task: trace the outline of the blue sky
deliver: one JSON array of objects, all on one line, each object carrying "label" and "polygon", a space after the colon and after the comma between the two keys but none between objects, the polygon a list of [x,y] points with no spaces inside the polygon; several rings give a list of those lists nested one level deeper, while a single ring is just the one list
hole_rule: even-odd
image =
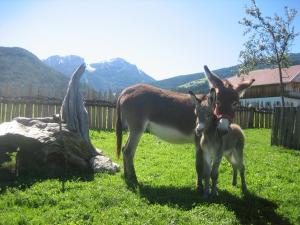
[{"label": "blue sky", "polygon": [[[157,79],[161,79],[177,75],[193,73],[203,71],[203,65],[207,64],[212,70],[237,64],[239,52],[245,40],[242,33],[244,29],[237,23],[244,16],[245,5],[251,3],[247,0],[106,0],[87,0],[83,1],[75,0],[0,0],[0,46],[16,46],[25,48],[35,54],[42,59],[55,54],[64,55],[74,54],[84,57],[88,63],[117,57],[121,57],[134,64],[150,75]],[[281,13],[285,5],[298,10],[298,15],[294,23],[297,32],[300,32],[300,0],[256,0],[265,15],[273,15],[274,12]],[[300,37],[298,35],[291,52],[300,52]]]}]

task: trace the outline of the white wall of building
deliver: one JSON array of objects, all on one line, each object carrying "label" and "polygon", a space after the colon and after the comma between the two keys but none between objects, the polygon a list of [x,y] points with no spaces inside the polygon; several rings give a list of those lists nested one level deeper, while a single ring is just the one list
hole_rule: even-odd
[{"label": "white wall of building", "polygon": [[[256,98],[240,99],[240,103],[243,105],[250,105],[248,104],[255,105],[261,105],[265,106],[270,105],[270,106],[279,105],[277,104],[281,105],[281,97],[279,96],[277,97],[268,97]],[[284,97],[285,103],[287,105],[300,106],[300,99],[296,99],[292,98]]]}]

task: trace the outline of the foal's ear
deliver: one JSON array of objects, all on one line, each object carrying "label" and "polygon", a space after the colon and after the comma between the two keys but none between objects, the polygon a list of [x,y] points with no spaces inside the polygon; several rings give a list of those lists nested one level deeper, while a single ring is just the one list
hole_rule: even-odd
[{"label": "foal's ear", "polygon": [[197,96],[191,91],[189,91],[190,97],[192,104],[196,107],[200,106],[201,102],[201,100],[197,98]]},{"label": "foal's ear", "polygon": [[242,97],[247,89],[250,88],[253,83],[254,83],[255,79],[250,79],[252,80],[244,81],[240,83],[236,86],[234,88],[238,93],[240,97]]},{"label": "foal's ear", "polygon": [[209,95],[208,102],[208,103],[211,107],[214,103],[215,105],[216,99],[216,89],[215,88],[211,88]]}]

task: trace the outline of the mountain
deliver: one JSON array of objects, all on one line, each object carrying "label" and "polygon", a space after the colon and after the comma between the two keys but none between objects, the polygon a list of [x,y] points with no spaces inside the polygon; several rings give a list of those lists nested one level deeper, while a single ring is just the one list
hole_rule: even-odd
[{"label": "mountain", "polygon": [[34,94],[36,95],[38,94],[45,97],[54,97],[59,94],[65,91],[68,83],[68,78],[64,76],[60,73],[54,70],[47,66],[32,53],[24,49],[16,47],[0,47],[0,96],[19,96],[17,95],[29,96]]},{"label": "mountain", "polygon": [[[131,85],[138,83],[148,83],[156,81],[151,77],[139,69],[136,65],[132,64],[121,58],[115,58],[110,60],[91,64],[87,64],[87,69],[83,76],[82,80],[90,86],[97,90],[105,91],[109,90],[118,91],[123,89]],[[82,63],[84,62],[84,59],[78,56],[64,56],[64,57],[55,55],[57,56],[52,56],[43,61],[46,64],[56,70],[68,76]]]},{"label": "mountain", "polygon": [[50,67],[63,74],[69,77],[70,77],[76,68],[83,63],[84,63],[84,59],[81,57],[75,55],[71,55],[63,57],[62,57],[58,55],[53,55],[55,56],[51,56],[44,60],[42,61]]},{"label": "mountain", "polygon": [[[206,93],[209,91],[209,87],[207,81],[206,81],[204,73],[202,72],[203,73],[198,73],[185,75],[181,75],[166,79],[150,83],[152,84],[152,85],[163,88],[170,89],[181,92],[187,92],[191,90],[192,91],[196,93]],[[238,65],[233,66],[219,69],[212,71],[217,74],[223,79],[233,76],[238,73]],[[299,65],[300,63],[300,53],[291,53],[289,57],[291,66],[292,65]],[[272,66],[268,65],[259,65],[258,64],[257,69],[269,68]]]},{"label": "mountain", "polygon": [[99,63],[90,64],[85,74],[85,78],[87,83],[92,87],[99,90],[106,90],[110,89],[115,91],[116,90],[120,90],[137,83],[149,83],[155,81],[154,79],[139,69],[138,69],[136,65],[128,63],[128,62],[121,58],[115,58],[108,61],[104,61]]}]

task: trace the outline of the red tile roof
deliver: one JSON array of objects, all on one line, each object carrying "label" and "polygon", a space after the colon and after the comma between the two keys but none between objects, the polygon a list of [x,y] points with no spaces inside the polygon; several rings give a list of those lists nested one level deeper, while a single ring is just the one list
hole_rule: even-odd
[{"label": "red tile roof", "polygon": [[[235,76],[229,78],[228,80],[234,85],[238,83],[244,79],[245,80],[255,79],[255,81],[252,86],[267,85],[272,84],[276,84],[280,83],[279,76],[279,72],[278,68],[274,68],[276,69],[265,69],[252,71],[247,75],[239,77]],[[283,82],[285,83],[296,82],[300,82],[300,65],[296,65],[288,68],[283,68],[282,72],[283,74]]]}]

